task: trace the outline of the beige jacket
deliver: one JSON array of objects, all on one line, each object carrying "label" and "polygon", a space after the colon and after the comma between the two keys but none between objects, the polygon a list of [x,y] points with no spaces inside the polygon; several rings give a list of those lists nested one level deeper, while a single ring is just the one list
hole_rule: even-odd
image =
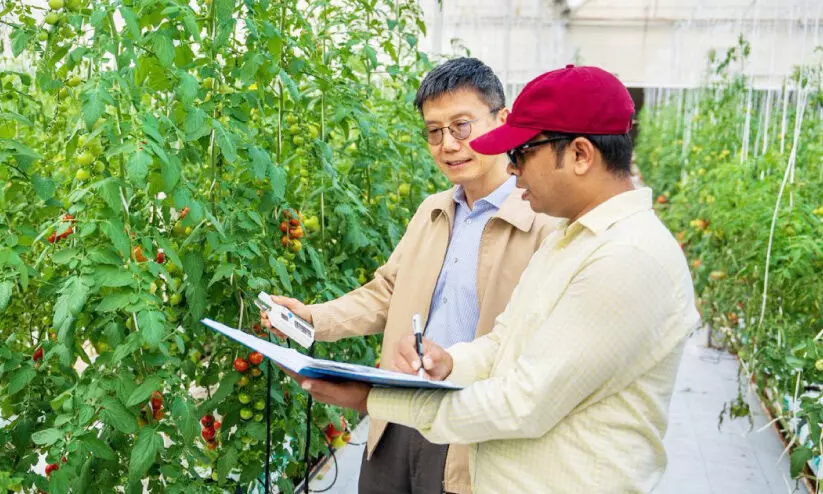
[{"label": "beige jacket", "polygon": [[[378,269],[373,280],[344,296],[326,303],[310,306],[316,339],[320,341],[334,341],[345,337],[384,333],[380,368],[393,369],[394,347],[403,336],[411,333],[411,317],[418,312],[426,322],[435,287],[448,247],[455,211],[453,188],[426,198],[410,221],[406,232],[385,264]],[[559,223],[557,219],[533,212],[527,202],[520,199],[524,190],[516,188],[486,225],[481,238],[478,257],[477,290],[480,312],[475,338],[488,333],[494,325],[494,320],[504,309],[527,264],[544,239]],[[468,468],[468,448],[463,445],[451,445],[447,456],[444,483],[445,491],[462,494],[472,492]],[[387,422],[371,420],[366,457],[371,457],[386,427]]]}]

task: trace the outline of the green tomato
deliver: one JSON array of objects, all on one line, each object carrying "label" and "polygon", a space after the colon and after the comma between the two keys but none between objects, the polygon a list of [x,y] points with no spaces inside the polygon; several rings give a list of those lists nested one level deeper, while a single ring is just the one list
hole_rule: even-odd
[{"label": "green tomato", "polygon": [[45,16],[44,20],[47,24],[52,25],[56,25],[59,20],[59,16],[55,12],[51,12]]},{"label": "green tomato", "polygon": [[89,171],[84,168],[81,168],[76,171],[75,177],[77,181],[84,181],[89,179],[90,175]]},{"label": "green tomato", "polygon": [[253,413],[250,409],[246,408],[242,408],[240,412],[240,417],[244,420],[248,420],[252,418],[253,414]]},{"label": "green tomato", "polygon": [[170,296],[169,301],[171,305],[175,306],[180,304],[182,300],[182,295],[178,293],[175,293]]},{"label": "green tomato", "polygon": [[238,381],[237,385],[239,386],[237,387],[244,387],[248,385],[250,381],[249,382],[249,378],[245,375],[243,375]]},{"label": "green tomato", "polygon": [[257,410],[261,410],[265,409],[265,401],[263,400],[259,400],[254,403],[254,408]]},{"label": "green tomato", "polygon": [[238,400],[243,404],[248,404],[251,400],[251,398],[249,394],[245,393],[240,393],[238,397]]},{"label": "green tomato", "polygon": [[299,146],[304,145],[305,141],[303,137],[299,135],[297,135],[293,137],[292,142],[295,146]]},{"label": "green tomato", "polygon": [[399,196],[404,197],[408,197],[410,192],[410,185],[407,183],[401,183],[398,188],[398,192]]},{"label": "green tomato", "polygon": [[48,4],[51,9],[53,10],[57,10],[62,9],[64,5],[64,1],[62,0],[49,0]]},{"label": "green tomato", "polygon": [[40,30],[37,34],[37,39],[40,41],[47,41],[48,39],[48,32],[44,30]]},{"label": "green tomato", "polygon": [[815,363],[815,368],[819,371],[823,371],[823,359],[818,359]]},{"label": "green tomato", "polygon": [[89,165],[95,159],[92,153],[88,151],[84,151],[84,152],[77,156],[76,161],[77,165],[81,166],[81,167]]},{"label": "green tomato", "polygon": [[264,417],[263,414],[259,413],[258,413],[254,415],[254,421],[259,422],[261,422],[262,421]]}]

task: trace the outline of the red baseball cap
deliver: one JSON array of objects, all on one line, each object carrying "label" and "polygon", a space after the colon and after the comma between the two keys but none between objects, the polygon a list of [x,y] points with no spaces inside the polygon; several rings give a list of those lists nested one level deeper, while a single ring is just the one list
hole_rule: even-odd
[{"label": "red baseball cap", "polygon": [[544,131],[575,134],[606,135],[626,134],[630,129],[632,116],[635,112],[633,101],[624,85],[612,74],[596,67],[568,65],[564,68],[544,73],[528,83],[516,99],[505,124],[471,141],[470,147],[480,153],[488,155],[500,154],[520,146]]}]

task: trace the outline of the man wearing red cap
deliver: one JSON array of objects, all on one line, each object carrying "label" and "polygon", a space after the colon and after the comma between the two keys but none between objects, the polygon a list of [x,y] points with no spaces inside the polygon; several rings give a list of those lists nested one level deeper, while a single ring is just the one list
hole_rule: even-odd
[{"label": "man wearing red cap", "polygon": [[[628,133],[634,108],[627,90],[614,76],[598,68],[568,66],[531,80],[517,99],[505,124],[471,142],[472,149],[484,154],[508,153],[510,168],[532,209],[567,220],[547,237],[526,268],[505,311],[498,317],[491,333],[472,342],[455,345],[446,350],[427,340],[422,364],[432,379],[446,379],[465,386],[460,392],[374,389],[353,382],[340,385],[306,379],[302,385],[320,400],[369,412],[372,416],[416,428],[432,443],[471,443],[470,468],[474,493],[522,492],[597,493],[649,492],[658,482],[667,462],[663,443],[669,403],[685,338],[699,323],[688,265],[675,239],[653,212],[651,189],[633,189],[629,169],[632,147]],[[411,336],[399,345],[395,363],[400,370],[414,373],[421,365]]]}]

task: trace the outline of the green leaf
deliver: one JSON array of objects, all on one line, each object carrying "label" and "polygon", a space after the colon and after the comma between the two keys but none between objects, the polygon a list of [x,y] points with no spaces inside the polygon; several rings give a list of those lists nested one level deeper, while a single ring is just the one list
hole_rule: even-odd
[{"label": "green leaf", "polygon": [[97,89],[93,89],[82,94],[83,103],[81,109],[81,113],[85,124],[88,129],[91,129],[95,123],[101,116],[105,107],[105,100],[107,95],[104,90],[98,87]]},{"label": "green leaf", "polygon": [[163,449],[163,441],[159,434],[153,429],[149,427],[143,427],[140,431],[133,447],[129,467],[129,478],[131,482],[136,482],[142,479],[155,460],[157,453]]},{"label": "green leaf", "polygon": [[273,165],[270,155],[266,151],[256,146],[249,147],[249,156],[251,163],[253,176],[257,179],[262,180]]},{"label": "green leaf", "polygon": [[121,14],[125,22],[128,34],[135,40],[139,40],[142,38],[141,33],[141,29],[136,15],[133,10],[125,6],[121,6],[120,9]]},{"label": "green leaf", "polygon": [[193,441],[197,436],[199,423],[193,408],[185,398],[178,397],[173,400],[171,410],[177,426],[186,441],[189,442]]},{"label": "green leaf", "polygon": [[275,202],[280,203],[285,197],[287,181],[286,173],[281,167],[275,166],[271,166],[269,169],[269,176],[271,183],[271,187]]},{"label": "green leaf", "polygon": [[317,276],[322,279],[326,278],[325,270],[322,262],[316,250],[312,246],[308,245],[306,247],[313,268]]},{"label": "green leaf", "polygon": [[97,188],[101,197],[109,208],[117,215],[121,214],[123,210],[123,205],[118,182],[114,177],[109,177],[99,182],[95,185]]},{"label": "green leaf", "polygon": [[214,3],[215,15],[216,19],[219,24],[226,24],[231,22],[234,11],[234,0],[215,0]]},{"label": "green leaf", "polygon": [[53,428],[49,428],[32,434],[32,440],[35,444],[45,446],[49,446],[53,444],[64,437],[64,434],[61,430]]},{"label": "green leaf", "polygon": [[162,237],[157,240],[160,247],[164,249],[164,252],[169,259],[178,267],[183,265],[182,261],[179,257],[176,250],[173,247],[170,241],[166,237]]},{"label": "green leaf", "polygon": [[98,266],[95,270],[93,276],[98,286],[107,287],[115,287],[136,286],[136,281],[133,273],[130,271],[118,266]]},{"label": "green leaf", "polygon": [[184,121],[183,122],[183,130],[186,135],[184,140],[189,141],[198,139],[208,134],[212,128],[206,114],[202,109],[196,107],[194,108],[189,108]]},{"label": "green leaf", "polygon": [[210,411],[228,397],[234,390],[235,384],[240,380],[240,374],[236,372],[232,372],[227,374],[220,380],[220,384],[217,391],[214,393],[210,399],[200,405],[200,414],[210,413]]},{"label": "green leaf", "polygon": [[163,384],[161,379],[156,376],[148,376],[145,381],[132,392],[126,402],[126,407],[131,407],[147,401],[150,396],[153,392],[161,389]]},{"label": "green leaf", "polygon": [[792,478],[796,478],[801,474],[807,463],[813,456],[813,453],[811,449],[807,447],[798,447],[792,452],[790,460],[790,473]]},{"label": "green leaf", "polygon": [[70,317],[75,316],[81,311],[86,302],[89,293],[91,282],[87,277],[73,276],[66,280],[61,290],[55,306],[53,321],[54,327],[61,328],[68,321]]},{"label": "green leaf", "polygon": [[127,172],[129,181],[138,186],[145,186],[146,182],[146,177],[148,173],[148,167],[153,161],[150,155],[144,151],[141,150],[134,154],[129,160],[127,164]]},{"label": "green leaf", "polygon": [[281,80],[286,86],[291,96],[292,100],[296,103],[300,101],[300,94],[298,89],[295,83],[285,71],[282,68],[279,73],[279,76]]},{"label": "green leaf", "polygon": [[232,163],[237,157],[237,150],[233,134],[227,131],[217,120],[213,120],[213,125],[215,129],[216,133],[218,146],[221,152],[228,163]]},{"label": "green leaf", "polygon": [[139,334],[135,333],[132,333],[127,337],[125,342],[117,346],[112,357],[112,363],[116,364],[126,357],[134,353],[141,346],[141,339]]},{"label": "green leaf", "polygon": [[181,169],[179,161],[176,156],[172,156],[168,163],[164,163],[162,167],[162,176],[164,184],[164,191],[168,193],[172,192],[179,182],[181,174]]},{"label": "green leaf", "polygon": [[281,284],[281,288],[285,289],[287,293],[292,291],[292,287],[286,267],[280,262],[278,260],[275,264],[275,270],[277,274]]},{"label": "green leaf", "polygon": [[161,65],[168,68],[172,66],[175,54],[174,46],[172,40],[163,33],[157,32],[152,38],[152,46],[157,57]]},{"label": "green leaf", "polygon": [[196,98],[199,88],[198,80],[189,74],[185,72],[181,74],[179,84],[177,88],[177,93],[181,101],[185,104],[189,104]]},{"label": "green leaf", "polygon": [[69,475],[69,471],[66,469],[61,469],[52,473],[49,479],[49,493],[54,494],[67,494],[70,488]]},{"label": "green leaf", "polygon": [[112,312],[124,309],[130,304],[131,297],[134,292],[131,290],[124,290],[111,293],[105,296],[95,308],[95,312]]},{"label": "green leaf", "polygon": [[223,263],[215,270],[214,274],[209,283],[207,287],[210,287],[216,282],[222,279],[230,277],[233,272],[235,268],[235,264]]},{"label": "green leaf", "polygon": [[10,281],[4,281],[0,283],[0,311],[3,311],[8,305],[11,299],[14,284]]},{"label": "green leaf", "polygon": [[163,313],[158,311],[142,311],[138,313],[138,323],[144,343],[151,348],[156,348],[163,339],[165,335],[165,317]]},{"label": "green leaf", "polygon": [[[80,250],[76,248],[67,248],[58,252],[52,257],[52,261],[56,264],[66,264],[77,257],[80,252]],[[58,229],[58,233],[61,231]]]},{"label": "green leaf", "polygon": [[186,31],[198,44],[201,40],[199,29],[196,20],[195,16],[190,9],[186,9],[183,15],[183,23]]},{"label": "green leaf", "polygon": [[14,57],[18,57],[26,48],[28,44],[31,39],[32,35],[30,31],[24,28],[16,28],[12,37],[12,53]]},{"label": "green leaf", "polygon": [[232,469],[236,466],[238,458],[237,452],[235,448],[229,445],[217,461],[217,468],[218,484],[221,485],[224,483]]},{"label": "green leaf", "polygon": [[122,224],[117,220],[108,220],[101,225],[101,229],[109,238],[112,242],[114,246],[125,260],[130,257],[130,242]]},{"label": "green leaf", "polygon": [[104,460],[111,461],[115,460],[116,456],[113,449],[103,441],[92,435],[85,435],[80,440],[87,446],[94,456],[96,456]]},{"label": "green leaf", "polygon": [[45,201],[53,197],[56,189],[56,184],[50,179],[36,174],[31,176],[32,187],[39,198]]},{"label": "green leaf", "polygon": [[100,415],[102,421],[106,424],[126,434],[132,434],[138,431],[137,421],[135,415],[125,407],[124,407],[120,401],[114,398],[106,398],[102,402],[103,409]]}]

